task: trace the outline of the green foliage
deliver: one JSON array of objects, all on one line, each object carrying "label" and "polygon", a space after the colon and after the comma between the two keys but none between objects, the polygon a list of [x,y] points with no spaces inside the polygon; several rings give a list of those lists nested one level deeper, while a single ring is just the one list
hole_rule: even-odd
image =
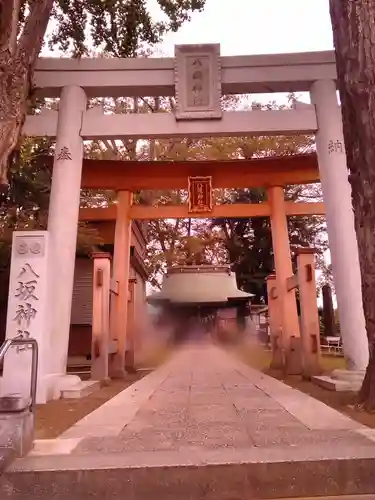
[{"label": "green foliage", "polygon": [[[44,230],[47,226],[49,200],[51,181],[51,171],[45,155],[50,155],[52,151],[52,141],[42,138],[38,139],[26,138],[21,143],[19,152],[13,159],[12,167],[8,172],[8,185],[0,193],[0,270],[9,268],[9,261],[13,230]],[[90,253],[93,246],[99,244],[101,241],[96,232],[83,223],[79,224],[77,247],[79,251],[85,253]],[[101,194],[84,192],[82,197],[83,205],[88,206],[97,206],[103,203]]]},{"label": "green foliage", "polygon": [[[255,295],[255,302],[260,302],[264,296],[265,290],[265,277],[273,272],[274,266],[272,248],[272,242],[269,217],[265,218],[237,219],[216,219],[212,221],[212,227],[220,228],[224,236],[224,243],[229,255],[229,260],[236,275],[238,286],[242,289]],[[262,203],[266,198],[265,192],[260,189],[243,189],[232,191],[227,201],[231,203]]]},{"label": "green foliage", "polygon": [[131,57],[137,55],[141,48],[161,42],[165,34],[170,31],[175,32],[189,19],[192,12],[204,10],[205,0],[157,0],[157,10],[149,5],[148,0],[55,0],[52,15],[56,25],[48,41],[50,48],[57,46],[60,50],[67,52],[71,50],[74,56],[79,57],[88,53],[90,45],[99,50],[116,57]]},{"label": "green foliage", "polygon": [[15,149],[17,149],[23,123],[29,103],[34,98],[33,75],[37,58],[43,46],[43,42],[47,42],[50,48],[57,48],[66,55],[81,57],[94,52],[113,57],[126,57],[149,54],[152,46],[161,41],[167,32],[176,31],[185,21],[189,20],[192,13],[203,9],[206,0],[157,0],[155,5],[151,5],[145,0],[0,0],[0,89],[0,116],[7,119],[0,120],[0,184],[6,184],[7,176]]},{"label": "green foliage", "polygon": [[11,242],[13,230],[45,229],[46,213],[49,201],[49,190],[51,179],[51,175],[47,165],[41,161],[42,156],[50,151],[51,144],[48,140],[42,139],[35,140],[27,138],[23,141],[19,153],[13,160],[12,166],[8,173],[8,186],[1,191],[0,198],[0,242],[4,253],[9,247]]},{"label": "green foliage", "polygon": [[[211,242],[204,247],[204,260],[214,264],[231,263],[237,275],[238,284],[243,290],[256,294],[255,301],[266,302],[265,277],[274,271],[271,230],[269,218],[258,218],[246,219],[197,220],[191,223],[188,219],[177,221],[151,221],[148,260],[152,274],[156,278],[164,268],[166,264],[181,263],[181,255],[188,256],[180,247],[188,234]],[[190,139],[186,140],[154,141],[152,145],[153,158],[171,160],[212,160],[247,159],[307,153],[312,152],[314,147],[314,137],[305,135],[271,136]],[[316,216],[289,217],[288,221],[291,249],[300,246],[313,246],[319,248],[318,263],[319,267],[324,267],[323,253],[327,247],[324,218]],[[214,192],[217,203],[260,203],[266,200],[266,193],[264,189],[221,189]],[[305,186],[301,185],[287,187],[285,194],[287,201],[321,201],[320,184]],[[187,195],[186,191],[164,191],[148,193],[146,197],[149,204],[177,204],[186,202]],[[224,106],[230,109],[248,107],[244,98],[240,96],[230,96],[223,99]],[[265,110],[285,108],[273,102],[268,105],[251,104]],[[289,100],[293,102],[295,96],[291,95]],[[190,234],[188,230],[189,223],[191,228]]]},{"label": "green foliage", "polygon": [[[229,260],[236,274],[239,287],[244,290],[255,295],[254,302],[261,303],[267,302],[267,295],[265,279],[268,275],[274,272],[274,263],[272,243],[271,226],[269,217],[258,217],[247,219],[242,218],[236,219],[216,219],[212,221],[212,228],[219,228],[223,233],[224,237],[223,241],[229,255]],[[327,247],[324,219],[318,216],[288,217],[289,238],[292,253],[299,246],[312,246],[317,248],[321,255]],[[260,203],[266,200],[266,192],[262,189],[240,189],[231,191],[228,203]],[[286,198],[293,201],[301,200],[300,186],[293,186],[286,189]],[[304,189],[310,192],[310,187]]]}]

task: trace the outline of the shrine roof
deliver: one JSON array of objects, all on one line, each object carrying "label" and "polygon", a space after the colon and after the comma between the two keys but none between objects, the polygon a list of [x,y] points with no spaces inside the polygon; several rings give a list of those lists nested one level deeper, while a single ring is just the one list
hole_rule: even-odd
[{"label": "shrine roof", "polygon": [[248,301],[253,295],[245,292],[237,288],[236,277],[231,271],[229,266],[192,265],[194,266],[176,266],[168,268],[167,273],[164,277],[162,290],[149,296],[148,303],[167,302],[173,304],[212,304],[216,303],[221,304],[231,301]]}]

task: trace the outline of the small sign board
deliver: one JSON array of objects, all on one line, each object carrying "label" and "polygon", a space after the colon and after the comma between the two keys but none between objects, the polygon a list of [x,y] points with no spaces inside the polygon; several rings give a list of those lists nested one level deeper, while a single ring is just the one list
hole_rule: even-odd
[{"label": "small sign board", "polygon": [[189,207],[189,212],[194,213],[198,213],[211,212],[213,207],[212,192],[212,176],[207,176],[205,177],[189,177],[188,181]]},{"label": "small sign board", "polygon": [[176,105],[175,116],[177,120],[191,120],[218,119],[222,118],[221,99],[221,77],[220,44],[206,44],[204,45],[177,45],[175,48],[175,89]]}]

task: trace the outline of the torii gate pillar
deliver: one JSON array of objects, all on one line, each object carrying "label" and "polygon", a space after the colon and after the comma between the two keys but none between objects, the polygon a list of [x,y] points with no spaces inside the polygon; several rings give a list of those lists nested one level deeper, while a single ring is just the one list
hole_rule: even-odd
[{"label": "torii gate pillar", "polygon": [[59,391],[69,388],[81,382],[80,378],[66,374],[69,337],[77,236],[79,213],[83,151],[83,141],[80,134],[83,116],[86,109],[86,96],[84,90],[80,87],[72,85],[64,88],[60,97],[57,130],[57,137],[53,170],[48,221],[48,230],[50,242],[49,281],[49,296],[51,312],[51,341],[50,374],[58,379],[53,384],[57,396]]},{"label": "torii gate pillar", "polygon": [[368,344],[362,302],[361,280],[357,242],[354,223],[354,217],[351,199],[351,187],[349,183],[341,115],[337,100],[337,91],[335,82],[330,80],[315,81],[311,90],[311,99],[316,109],[318,124],[318,131],[316,135],[316,143],[321,181],[326,211],[326,217],[333,274],[335,284],[343,347],[348,369],[355,371],[364,371],[367,367],[369,356]]},{"label": "torii gate pillar", "polygon": [[279,309],[281,329],[281,341],[284,367],[286,374],[301,374],[302,370],[302,366],[300,352],[300,334],[295,291],[288,292],[287,285],[287,279],[293,274],[288,232],[287,221],[284,198],[284,188],[279,186],[275,186],[268,189],[268,198],[271,208],[271,226],[276,276],[276,285]]}]

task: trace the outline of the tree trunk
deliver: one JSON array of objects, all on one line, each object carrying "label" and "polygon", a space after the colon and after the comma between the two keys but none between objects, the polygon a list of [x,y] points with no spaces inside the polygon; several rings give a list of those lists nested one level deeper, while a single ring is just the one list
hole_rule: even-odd
[{"label": "tree trunk", "polygon": [[35,0],[30,3],[29,11],[20,36],[18,32],[19,0],[0,0],[0,123],[0,184],[7,184],[7,173],[11,156],[17,145],[26,115],[32,86],[31,82],[37,57],[41,49],[44,36],[53,5],[53,0]]},{"label": "tree trunk", "polygon": [[363,385],[359,395],[359,403],[366,409],[371,410],[375,409],[375,232],[375,22],[375,0],[330,0],[330,10],[333,29],[338,77],[338,84],[340,92],[347,160],[352,191],[352,196],[361,270],[363,302],[370,350],[370,359]]},{"label": "tree trunk", "polygon": [[329,284],[325,284],[322,288],[323,308],[323,315],[324,333],[326,337],[331,336],[336,336],[336,330],[335,315],[333,305],[331,288]]}]

